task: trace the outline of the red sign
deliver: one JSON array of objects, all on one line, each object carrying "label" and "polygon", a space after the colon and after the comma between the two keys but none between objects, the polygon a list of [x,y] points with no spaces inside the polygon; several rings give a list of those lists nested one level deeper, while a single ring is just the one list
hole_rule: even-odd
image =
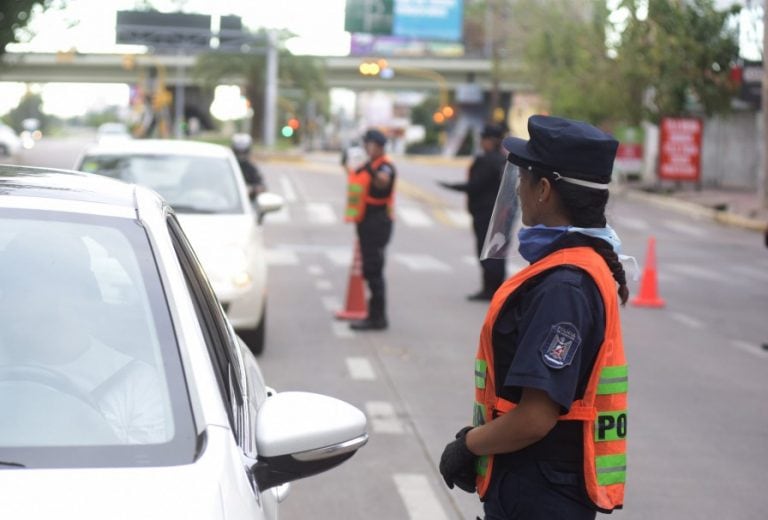
[{"label": "red sign", "polygon": [[663,118],[660,125],[660,145],[659,178],[667,180],[699,181],[701,176],[701,148],[703,128],[702,120],[695,118]]}]

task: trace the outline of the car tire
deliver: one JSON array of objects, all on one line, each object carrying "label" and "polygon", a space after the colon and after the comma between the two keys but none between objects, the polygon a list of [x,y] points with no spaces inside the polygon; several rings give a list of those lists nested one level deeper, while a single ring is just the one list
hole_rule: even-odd
[{"label": "car tire", "polygon": [[256,356],[260,355],[263,351],[265,346],[266,332],[266,304],[265,302],[262,312],[261,318],[256,328],[238,330],[237,333],[246,344],[251,352]]}]

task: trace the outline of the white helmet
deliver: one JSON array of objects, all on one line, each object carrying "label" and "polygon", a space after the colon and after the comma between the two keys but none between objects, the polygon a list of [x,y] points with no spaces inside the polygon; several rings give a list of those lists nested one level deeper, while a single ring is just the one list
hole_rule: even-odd
[{"label": "white helmet", "polygon": [[240,153],[249,151],[252,145],[252,139],[250,135],[245,133],[235,133],[232,138],[232,148],[236,153],[240,152]]}]

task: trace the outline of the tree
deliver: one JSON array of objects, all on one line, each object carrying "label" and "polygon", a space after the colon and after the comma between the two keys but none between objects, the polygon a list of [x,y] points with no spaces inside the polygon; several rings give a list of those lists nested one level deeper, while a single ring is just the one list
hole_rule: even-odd
[{"label": "tree", "polygon": [[624,84],[629,93],[628,100],[635,108],[633,119],[644,117],[655,122],[662,116],[702,112],[708,116],[729,111],[735,87],[730,78],[730,70],[738,58],[738,27],[730,21],[742,8],[735,6],[719,12],[715,7],[714,0],[691,0],[684,2],[665,0],[648,0],[647,17],[638,17],[638,0],[625,0],[622,5],[630,15],[617,50],[617,64],[625,80]]},{"label": "tree", "polygon": [[26,27],[31,17],[33,9],[38,5],[46,8],[53,3],[53,0],[0,0],[0,57],[4,54],[7,45],[18,41],[19,31]]},{"label": "tree", "polygon": [[[262,140],[262,119],[265,87],[266,53],[257,51],[248,53],[212,53],[199,55],[193,75],[210,87],[222,84],[223,78],[244,79],[245,96],[255,113],[251,130],[254,140]],[[302,117],[307,103],[313,102],[320,113],[327,115],[328,95],[321,63],[316,57],[292,55],[282,44],[279,50],[279,96],[278,103],[284,114]],[[283,42],[292,35],[283,32],[278,39]],[[262,30],[261,35],[266,36]]]},{"label": "tree", "polygon": [[42,98],[40,94],[27,92],[21,99],[16,107],[9,111],[5,118],[9,125],[17,131],[21,131],[23,128],[22,122],[26,119],[32,118],[37,119],[40,123],[40,129],[44,131],[48,129],[50,117],[42,111]]},{"label": "tree", "polygon": [[[645,119],[656,121],[662,116],[698,112],[709,115],[729,110],[733,91],[729,76],[730,67],[738,57],[737,33],[731,17],[738,12],[738,6],[718,12],[712,0],[622,0],[619,13],[609,13],[604,0],[515,0],[510,19],[516,22],[508,28],[503,52],[509,57],[522,56],[524,61],[524,77],[549,104],[553,113],[607,126],[617,123],[636,124]],[[505,80],[517,79],[507,73]],[[624,19],[615,15],[624,13]]]}]

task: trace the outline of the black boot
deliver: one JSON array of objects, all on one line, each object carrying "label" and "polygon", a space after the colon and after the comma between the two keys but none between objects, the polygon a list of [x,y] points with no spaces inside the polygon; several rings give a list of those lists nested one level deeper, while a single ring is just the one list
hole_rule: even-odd
[{"label": "black boot", "polygon": [[353,330],[363,331],[372,330],[383,330],[388,328],[388,323],[385,317],[370,317],[370,316],[362,320],[354,321],[350,323],[350,328]]}]

